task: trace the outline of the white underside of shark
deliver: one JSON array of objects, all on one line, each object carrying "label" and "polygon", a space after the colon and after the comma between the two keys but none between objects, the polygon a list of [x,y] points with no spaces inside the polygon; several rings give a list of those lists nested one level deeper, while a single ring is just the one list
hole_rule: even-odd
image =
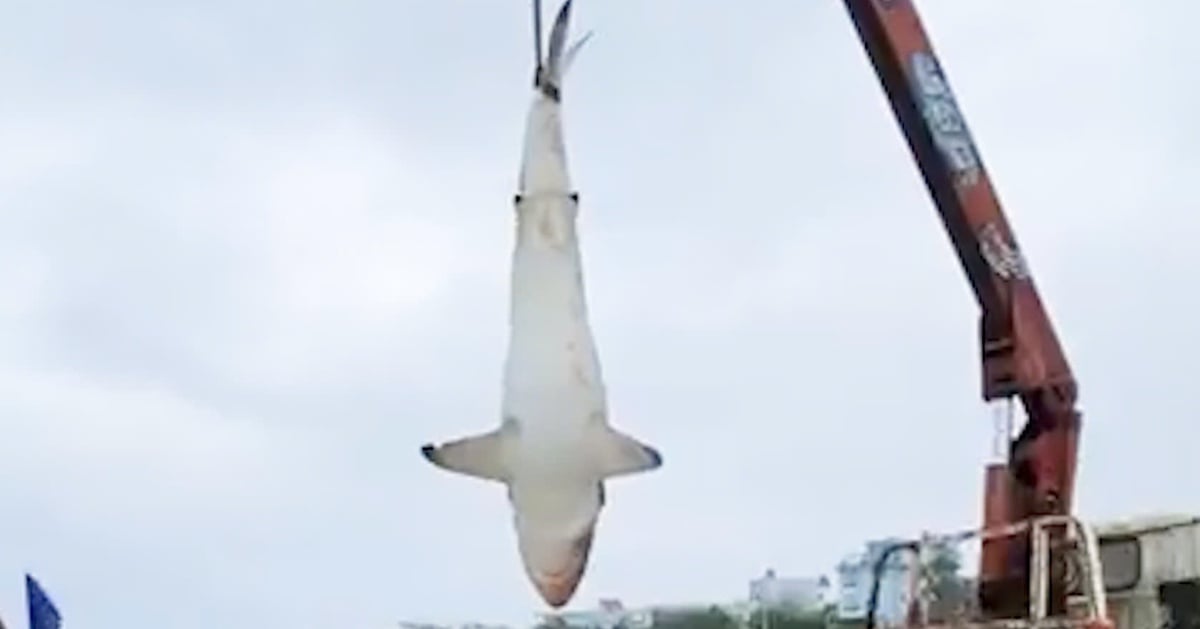
[{"label": "white underside of shark", "polygon": [[598,354],[588,318],[576,221],[579,204],[568,174],[561,124],[561,80],[583,40],[564,51],[571,1],[567,0],[554,22],[545,63],[539,58],[534,99],[528,115],[519,189],[516,199],[516,242],[512,260],[510,336],[504,372],[501,424],[496,430],[435,446],[426,444],[421,451],[431,463],[450,471],[507,485],[520,552],[527,574],[547,604],[559,608],[571,599],[585,571],[598,516],[604,504],[604,479],[657,469],[663,462],[658,452],[609,425],[605,389]]}]

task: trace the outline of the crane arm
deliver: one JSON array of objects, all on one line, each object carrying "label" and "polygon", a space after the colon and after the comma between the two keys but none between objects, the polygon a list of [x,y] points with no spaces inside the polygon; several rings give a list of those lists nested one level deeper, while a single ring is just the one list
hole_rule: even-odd
[{"label": "crane arm", "polygon": [[[1077,384],[977,148],[917,12],[911,0],[843,0],[930,193],[980,307],[981,395],[986,401],[1019,398],[1028,420],[1019,436],[1010,442],[1007,464],[989,470],[985,490],[985,526],[1014,523],[1034,515],[1069,512],[1073,491],[1080,418],[1076,409]],[[981,572],[985,612],[1000,613],[1008,594],[987,595],[987,590],[1019,592],[1022,584],[1028,592],[1028,567],[1020,562],[1018,549],[998,544],[984,550]]]}]

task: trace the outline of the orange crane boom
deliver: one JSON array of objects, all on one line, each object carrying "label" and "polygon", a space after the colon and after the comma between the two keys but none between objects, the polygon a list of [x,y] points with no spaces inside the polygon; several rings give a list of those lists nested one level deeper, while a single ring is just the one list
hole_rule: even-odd
[{"label": "orange crane boom", "polygon": [[[1008,462],[986,468],[984,526],[1002,526],[1038,515],[1067,514],[1071,511],[1081,417],[1076,407],[1077,384],[977,148],[912,0],[843,0],[924,179],[980,307],[982,397],[987,401],[1019,398],[1028,420],[1015,440],[1009,435]],[[980,570],[980,603],[985,616],[1000,617],[1020,612],[1029,599],[1028,546],[1012,540],[996,540],[983,546]],[[1052,607],[1065,608],[1065,592],[1061,582],[1052,585]]]}]

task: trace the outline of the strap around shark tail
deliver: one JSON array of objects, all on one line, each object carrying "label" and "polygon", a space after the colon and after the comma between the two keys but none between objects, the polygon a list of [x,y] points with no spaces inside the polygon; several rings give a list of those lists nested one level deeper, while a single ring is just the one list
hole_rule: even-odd
[{"label": "strap around shark tail", "polygon": [[563,78],[583,45],[593,35],[590,31],[568,48],[564,49],[569,27],[571,5],[573,0],[566,0],[560,9],[551,30],[548,48],[545,60],[541,59],[541,0],[533,0],[535,39],[535,52],[537,64],[535,76],[535,87],[547,97],[556,102],[561,101],[561,87]]}]

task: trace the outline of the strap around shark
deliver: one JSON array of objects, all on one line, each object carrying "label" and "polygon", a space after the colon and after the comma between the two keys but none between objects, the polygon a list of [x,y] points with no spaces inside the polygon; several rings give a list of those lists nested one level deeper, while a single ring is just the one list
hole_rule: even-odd
[{"label": "strap around shark", "polygon": [[572,0],[567,0],[560,9],[551,30],[549,44],[545,59],[542,58],[541,0],[533,0],[535,56],[536,68],[534,86],[547,97],[556,102],[561,102],[561,85],[564,77],[582,46],[592,35],[591,30],[564,51],[564,45],[567,38]]}]

